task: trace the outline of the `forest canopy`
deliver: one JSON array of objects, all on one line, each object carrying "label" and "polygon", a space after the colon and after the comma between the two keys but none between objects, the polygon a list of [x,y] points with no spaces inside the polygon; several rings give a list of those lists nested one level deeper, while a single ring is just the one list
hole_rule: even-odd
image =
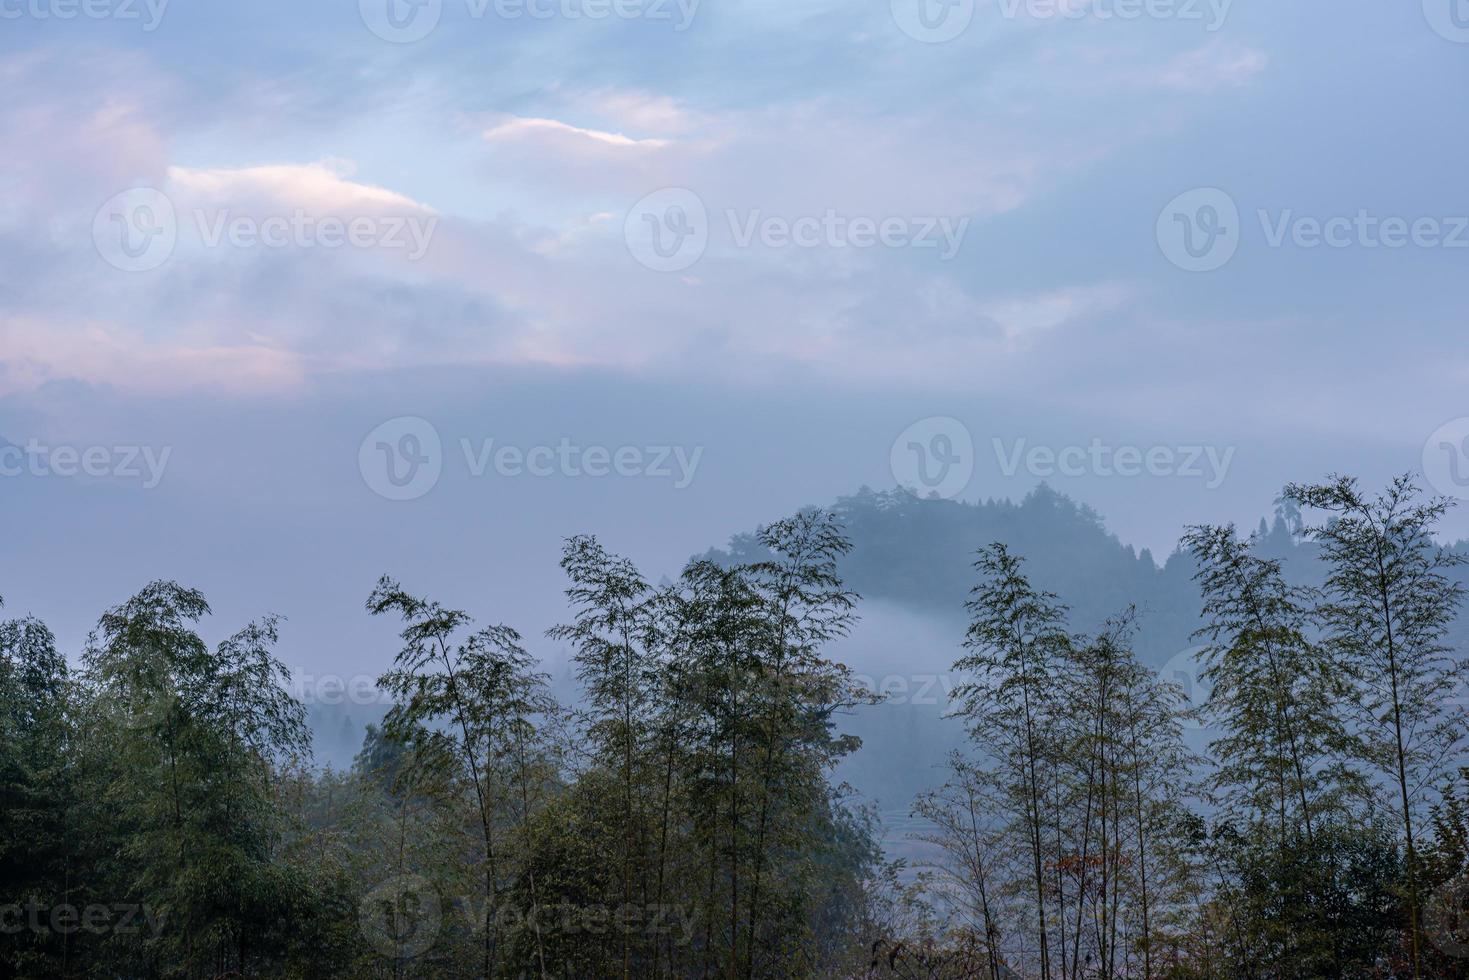
[{"label": "forest canopy", "polygon": [[[697,559],[661,585],[587,534],[564,542],[567,616],[547,637],[571,650],[580,696],[565,702],[515,626],[444,605],[385,575],[365,596],[365,611],[397,638],[397,654],[376,684],[392,705],[343,769],[315,764],[307,716],[276,649],[284,623],[265,615],[212,646],[201,636],[211,606],[198,590],[159,580],[102,615],[82,650],[68,657],[45,624],[29,616],[0,623],[0,971],[18,977],[880,977],[1201,978],[1465,976],[1469,939],[1457,929],[1469,892],[1469,796],[1459,620],[1464,557],[1434,538],[1449,502],[1424,496],[1407,476],[1376,492],[1334,477],[1284,488],[1278,520],[1246,535],[1229,525],[1192,526],[1163,566],[1118,544],[1094,514],[1045,489],[1017,504],[963,505],[871,491],[776,522]],[[965,623],[948,712],[963,729],[939,782],[910,801],[926,856],[914,862],[885,853],[878,814],[836,772],[875,748],[853,733],[853,713],[882,702],[833,652],[861,615],[860,594],[917,601]],[[1209,697],[1197,705],[1154,668],[1180,630],[1198,645]],[[1069,554],[1032,532],[1047,525],[1084,544]],[[1207,744],[1186,737],[1207,722]]]}]

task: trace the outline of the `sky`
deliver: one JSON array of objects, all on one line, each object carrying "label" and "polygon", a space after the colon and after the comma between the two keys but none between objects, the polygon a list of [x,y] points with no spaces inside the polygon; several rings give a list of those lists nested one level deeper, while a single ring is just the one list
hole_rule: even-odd
[{"label": "sky", "polygon": [[591,531],[659,577],[731,534],[858,489],[905,485],[962,499],[1021,496],[1041,481],[1094,507],[1121,539],[1165,557],[1188,522],[1259,520],[1285,482],[1349,471],[1371,484],[1414,470],[1437,492],[1469,498],[1469,346],[1463,342],[1469,262],[1469,2],[1337,0],[782,0],[0,0],[0,589],[8,612],[43,615],[73,653],[98,614],[155,578],[177,578],[211,597],[216,637],[267,611],[284,615],[283,656],[299,670],[376,673],[393,654],[393,629],[361,611],[378,574],[536,637],[560,616],[559,541]]}]

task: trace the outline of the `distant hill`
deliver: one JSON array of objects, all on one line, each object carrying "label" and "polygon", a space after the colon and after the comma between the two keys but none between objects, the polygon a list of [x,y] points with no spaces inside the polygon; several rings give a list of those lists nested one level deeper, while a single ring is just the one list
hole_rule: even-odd
[{"label": "distant hill", "polygon": [[[914,793],[935,784],[945,754],[964,740],[960,724],[945,717],[948,691],[959,680],[948,671],[960,651],[968,615],[964,604],[977,578],[972,564],[977,550],[998,540],[1022,557],[1034,585],[1056,593],[1069,608],[1070,627],[1079,632],[1092,631],[1133,603],[1140,611],[1135,647],[1143,663],[1171,671],[1195,645],[1201,605],[1189,556],[1175,551],[1160,563],[1147,549],[1138,551],[1109,532],[1097,512],[1042,484],[1020,501],[992,500],[971,503],[923,497],[901,490],[879,492],[864,488],[831,506],[843,521],[854,546],[840,567],[845,584],[859,593],[862,621],[852,636],[832,652],[876,685],[889,680],[904,685],[890,702],[841,719],[843,729],[863,737],[864,747],[844,763],[841,772],[867,799],[879,801],[891,828],[889,847],[901,854],[903,820]],[[1298,516],[1284,507],[1253,529],[1259,553],[1283,561],[1288,577],[1303,583],[1321,584],[1314,546],[1297,540]],[[343,708],[317,706],[312,713],[318,762],[350,763],[366,723],[379,721],[383,707]],[[727,545],[699,556],[724,564],[765,558],[753,532],[734,536]],[[1463,617],[1458,642],[1469,649],[1469,617]]]},{"label": "distant hill", "polygon": [[[1134,603],[1140,612],[1138,651],[1144,662],[1159,665],[1190,645],[1201,608],[1189,557],[1175,552],[1160,565],[1149,550],[1137,551],[1108,531],[1098,513],[1043,484],[1020,501],[992,500],[973,503],[922,497],[904,490],[879,492],[864,488],[852,496],[841,498],[832,509],[841,516],[855,547],[841,567],[845,583],[865,599],[891,603],[921,614],[967,621],[964,605],[977,578],[972,565],[978,549],[1000,541],[1025,559],[1025,568],[1034,585],[1055,593],[1069,607],[1072,628],[1083,631],[1093,630]],[[737,535],[725,549],[712,550],[703,556],[723,563],[760,558],[760,549],[752,534]],[[1271,528],[1262,524],[1264,550],[1294,557],[1299,551],[1282,514]]]},{"label": "distant hill", "polygon": [[[1097,513],[1042,484],[1019,502],[998,499],[972,503],[921,497],[904,490],[877,492],[865,488],[833,505],[846,527],[854,548],[840,566],[844,583],[862,596],[862,624],[832,652],[864,677],[899,684],[899,697],[840,720],[842,729],[863,738],[863,748],[845,761],[839,772],[866,800],[877,802],[887,825],[886,845],[892,855],[920,856],[923,850],[907,839],[912,796],[942,781],[941,767],[947,753],[965,742],[961,724],[946,715],[945,691],[961,680],[947,671],[959,653],[968,616],[964,603],[978,578],[972,564],[977,550],[997,540],[1025,559],[1025,569],[1034,585],[1055,593],[1069,609],[1069,626],[1080,633],[1094,630],[1133,603],[1139,612],[1135,649],[1142,660],[1202,701],[1204,693],[1190,676],[1201,607],[1191,557],[1176,550],[1160,564],[1148,550],[1137,551],[1108,531]],[[1324,576],[1313,544],[1298,540],[1299,516],[1284,506],[1271,519],[1240,533],[1254,533],[1258,553],[1281,560],[1288,579],[1319,586]],[[753,534],[742,534],[702,556],[723,564],[765,558]],[[1469,617],[1462,617],[1456,640],[1461,649],[1469,649]],[[1210,735],[1195,731],[1189,739],[1202,750]],[[1454,550],[1469,552],[1463,541]],[[1469,567],[1460,576],[1469,584]]]}]

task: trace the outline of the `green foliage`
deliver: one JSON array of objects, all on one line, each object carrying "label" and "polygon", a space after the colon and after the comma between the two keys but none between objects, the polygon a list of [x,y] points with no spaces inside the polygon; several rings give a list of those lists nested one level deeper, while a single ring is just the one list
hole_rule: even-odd
[{"label": "green foliage", "polygon": [[[202,594],[158,581],[102,616],[74,675],[47,627],[31,617],[0,624],[0,975],[26,977],[814,977],[1041,978],[1052,980],[1464,976],[1469,897],[1469,785],[1458,709],[1460,559],[1430,537],[1447,503],[1421,500],[1407,479],[1372,498],[1337,478],[1320,487],[1290,487],[1275,525],[1244,541],[1229,527],[1195,527],[1163,568],[1115,543],[1092,514],[1043,488],[1021,504],[966,505],[865,491],[830,512],[804,511],[695,562],[661,587],[588,535],[569,539],[562,556],[571,618],[549,634],[571,647],[583,698],[563,710],[519,634],[379,580],[366,609],[401,620],[399,653],[378,683],[393,705],[345,771],[312,769],[304,712],[275,653],[281,622],[266,616],[211,646]],[[949,758],[944,783],[914,801],[926,855],[915,868],[884,861],[878,821],[833,774],[861,745],[844,721],[873,698],[831,651],[856,623],[855,580],[881,595],[962,606],[951,587],[955,544],[979,549],[954,707],[970,745]],[[1201,630],[1210,700],[1201,715],[1220,730],[1201,759],[1184,732],[1200,715],[1147,667],[1143,650],[1175,650],[1182,624]],[[1069,609],[1039,581],[1078,595]]]},{"label": "green foliage", "polygon": [[1292,846],[1297,835],[1310,839],[1316,823],[1339,817],[1368,790],[1357,768],[1363,746],[1349,729],[1339,705],[1351,694],[1345,675],[1335,669],[1329,650],[1311,637],[1312,609],[1318,598],[1314,590],[1287,585],[1278,561],[1260,557],[1231,527],[1192,527],[1183,541],[1200,567],[1197,576],[1204,599],[1203,676],[1211,688],[1205,714],[1225,731],[1209,748],[1217,764],[1211,780],[1230,814],[1254,823],[1262,834],[1276,833],[1283,848]]},{"label": "green foliage", "polygon": [[1464,686],[1465,661],[1455,658],[1447,639],[1465,590],[1448,572],[1466,559],[1437,545],[1431,536],[1452,502],[1443,498],[1423,499],[1411,476],[1401,476],[1375,497],[1364,494],[1350,477],[1334,477],[1324,485],[1287,487],[1285,497],[1303,508],[1324,511],[1329,519],[1323,525],[1306,527],[1306,533],[1321,545],[1328,572],[1325,601],[1318,610],[1337,666],[1353,687],[1347,705],[1356,709],[1368,760],[1393,783],[1406,853],[1409,944],[1414,976],[1421,975],[1421,908],[1415,819],[1420,821],[1425,799],[1462,749],[1467,734],[1463,715],[1451,707]]}]

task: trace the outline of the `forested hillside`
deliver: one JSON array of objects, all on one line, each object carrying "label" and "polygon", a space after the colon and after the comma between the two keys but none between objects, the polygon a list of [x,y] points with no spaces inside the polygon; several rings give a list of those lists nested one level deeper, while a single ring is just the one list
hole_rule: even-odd
[{"label": "forested hillside", "polygon": [[[377,683],[392,705],[343,771],[315,766],[306,715],[275,652],[281,623],[266,616],[212,647],[199,634],[211,608],[202,593],[160,580],[105,613],[73,661],[33,617],[0,624],[0,875],[11,897],[0,909],[0,965],[24,977],[1001,977],[1082,978],[1459,977],[1468,962],[1457,923],[1469,894],[1469,781],[1465,777],[1464,655],[1455,627],[1464,597],[1462,555],[1432,540],[1449,501],[1424,496],[1408,477],[1376,492],[1338,479],[1287,487],[1279,519],[1250,538],[1227,526],[1193,526],[1162,568],[1108,536],[1094,514],[1045,489],[1018,503],[967,505],[870,492],[766,526],[659,585],[588,535],[564,543],[567,619],[547,637],[572,652],[579,697],[558,699],[528,637],[419,595],[385,575],[366,598],[365,611],[398,635],[399,653]],[[841,655],[859,635],[863,588],[883,617],[900,608],[959,624],[954,649],[923,652],[946,663],[943,697],[923,707],[860,674]],[[1150,616],[1165,622],[1163,651],[1191,626],[1207,700],[1197,704],[1142,654]],[[902,802],[920,847],[893,861],[870,799],[890,805],[914,779],[923,784]],[[1308,571],[1288,575],[1281,558],[1307,555]],[[925,726],[948,725],[940,747]]]},{"label": "forested hillside", "polygon": [[[1132,603],[1138,605],[1142,619],[1138,649],[1145,660],[1161,662],[1191,643],[1189,636],[1196,627],[1200,601],[1192,580],[1192,563],[1178,554],[1161,566],[1148,550],[1137,551],[1107,532],[1101,515],[1043,485],[1020,501],[994,500],[974,503],[917,496],[908,490],[877,492],[865,489],[833,506],[855,546],[840,564],[843,580],[863,598],[891,603],[930,616],[963,620],[965,603],[974,584],[973,557],[980,548],[999,541],[1025,557],[1033,579],[1065,597],[1078,627],[1094,628]],[[707,556],[717,560],[747,561],[761,554],[754,534],[737,536],[726,549]]]}]

